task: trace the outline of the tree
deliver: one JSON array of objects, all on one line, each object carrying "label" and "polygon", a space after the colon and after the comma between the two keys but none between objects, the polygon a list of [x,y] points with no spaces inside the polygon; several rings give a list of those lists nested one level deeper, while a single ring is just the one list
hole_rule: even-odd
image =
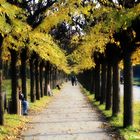
[{"label": "tree", "polygon": [[41,97],[45,96],[44,95],[43,84],[43,78],[44,74],[43,73],[44,62],[43,59],[40,63],[40,68],[39,66],[40,70],[40,87]]},{"label": "tree", "polygon": [[3,38],[1,34],[0,35],[0,125],[4,125],[4,100],[3,96],[4,96],[2,93],[2,48]]},{"label": "tree", "polygon": [[36,90],[36,99],[39,100],[40,100],[40,87],[39,84],[40,86],[39,81],[39,75],[40,77],[39,72],[39,57],[40,56],[36,55],[35,62],[35,76]]},{"label": "tree", "polygon": [[[107,77],[106,73],[107,69],[105,60],[103,60],[101,66],[101,95],[100,104],[103,104],[105,102],[106,94],[106,81]],[[104,57],[104,59],[105,59],[105,58]]]},{"label": "tree", "polygon": [[30,92],[31,102],[35,102],[36,98],[35,93],[35,86],[34,88],[35,82],[35,69],[34,64],[35,58],[34,53],[32,53],[29,60],[30,64]]},{"label": "tree", "polygon": [[10,49],[11,59],[11,78],[12,92],[12,96],[11,109],[11,113],[14,114],[18,114],[18,103],[19,97],[17,92],[18,82],[18,74],[17,76],[18,72],[17,67],[18,53],[16,50]]},{"label": "tree", "polygon": [[21,53],[20,57],[21,55],[21,74],[20,72],[22,83],[22,92],[25,98],[25,100],[27,100],[27,96],[26,83],[26,67],[27,53],[27,48],[23,48],[25,49],[22,49]]}]

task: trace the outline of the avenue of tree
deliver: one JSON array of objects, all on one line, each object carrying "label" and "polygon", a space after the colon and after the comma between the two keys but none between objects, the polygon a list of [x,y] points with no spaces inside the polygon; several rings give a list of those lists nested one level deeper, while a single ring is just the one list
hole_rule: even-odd
[{"label": "avenue of tree", "polygon": [[112,109],[112,116],[117,116],[120,110],[119,80],[120,74],[120,68],[123,68],[124,86],[124,101],[123,105],[124,113],[123,126],[125,127],[133,125],[133,114],[132,69],[132,64],[139,64],[140,51],[139,46],[140,48],[140,6],[139,1],[127,0],[119,0],[115,1],[109,0],[99,0],[95,1],[91,0],[61,0],[57,1],[51,0],[43,0],[36,2],[32,0],[27,1],[25,0],[1,0],[0,3],[0,124],[4,126],[4,114],[2,98],[2,79],[7,76],[6,73],[10,68],[10,74],[12,91],[11,96],[11,108],[10,112],[13,114],[18,114],[18,78],[21,78],[22,84],[22,91],[26,99],[28,98],[26,89],[27,69],[30,69],[30,98],[31,102],[35,102],[35,100],[40,100],[45,95],[47,95],[47,84],[50,83],[52,88],[64,81],[66,75],[72,73],[76,73],[81,84],[90,91],[95,94],[95,99],[101,103],[99,104],[105,104],[105,109],[108,110]]}]

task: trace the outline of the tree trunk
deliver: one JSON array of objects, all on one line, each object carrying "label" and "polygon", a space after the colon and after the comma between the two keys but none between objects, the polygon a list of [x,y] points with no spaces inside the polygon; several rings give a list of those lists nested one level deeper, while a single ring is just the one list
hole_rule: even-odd
[{"label": "tree trunk", "polygon": [[10,51],[11,55],[11,80],[12,94],[12,98],[11,113],[13,114],[17,114],[19,109],[18,108],[18,103],[19,97],[17,93],[18,79],[17,73],[18,73],[16,65],[17,63],[18,58],[18,54],[17,51],[11,49]]},{"label": "tree trunk", "polygon": [[4,125],[4,104],[2,96],[3,96],[2,93],[2,45],[3,39],[1,35],[0,36],[0,125]]},{"label": "tree trunk", "polygon": [[44,95],[48,96],[47,95],[47,86],[49,82],[49,62],[46,62],[45,67],[45,78],[44,91]]},{"label": "tree trunk", "polygon": [[118,62],[116,61],[113,66],[113,91],[112,106],[112,116],[117,116],[120,110],[120,97],[119,82],[119,71]]},{"label": "tree trunk", "polygon": [[24,96],[24,97],[27,101],[27,97],[26,84],[26,67],[27,53],[27,49],[22,49],[21,56],[21,74],[22,88],[22,92]]},{"label": "tree trunk", "polygon": [[39,90],[40,92],[39,87],[39,68],[38,70],[39,66],[39,62],[38,58],[39,60],[38,56],[36,56],[35,65],[35,73],[36,87],[36,99],[39,100],[40,100],[40,93]]},{"label": "tree trunk", "polygon": [[52,65],[50,63],[49,70],[49,80],[50,86],[52,89],[53,84],[52,75]]},{"label": "tree trunk", "polygon": [[107,72],[107,85],[106,89],[107,87],[106,92],[106,105],[105,109],[108,110],[112,109],[111,108],[111,98],[112,94],[111,96],[112,88],[112,73],[111,64],[108,63]]},{"label": "tree trunk", "polygon": [[8,60],[7,60],[2,63],[4,63],[3,66],[3,77],[6,79],[10,78],[9,77],[9,67]]},{"label": "tree trunk", "polygon": [[107,80],[106,75],[106,65],[104,62],[102,65],[101,81],[101,95],[100,104],[103,104],[105,102],[106,94],[106,78]]},{"label": "tree trunk", "polygon": [[90,72],[90,77],[91,75],[90,80],[90,93],[93,94],[94,88],[94,82],[93,78],[94,72],[93,74],[93,69],[91,69]]},{"label": "tree trunk", "polygon": [[92,83],[92,93],[95,94],[95,69],[92,69],[92,74],[93,72],[92,76],[93,74]]},{"label": "tree trunk", "polygon": [[95,72],[95,98],[98,102],[100,99],[100,64],[98,63],[96,63]]},{"label": "tree trunk", "polygon": [[44,64],[43,60],[40,64],[40,90],[41,94],[40,92],[42,98],[44,96],[43,85],[43,68]]},{"label": "tree trunk", "polygon": [[31,56],[30,61],[30,96],[31,102],[35,102],[35,98],[36,100],[35,95],[35,88],[34,90],[35,86],[34,88],[35,79],[34,66],[34,58],[35,57]]},{"label": "tree trunk", "polygon": [[123,126],[125,127],[133,125],[133,106],[132,102],[133,104],[132,100],[133,102],[132,91],[132,69],[131,58],[131,54],[127,53],[126,55],[125,53],[124,60],[124,111]]},{"label": "tree trunk", "polygon": [[52,89],[55,88],[55,69],[56,68],[52,67]]}]

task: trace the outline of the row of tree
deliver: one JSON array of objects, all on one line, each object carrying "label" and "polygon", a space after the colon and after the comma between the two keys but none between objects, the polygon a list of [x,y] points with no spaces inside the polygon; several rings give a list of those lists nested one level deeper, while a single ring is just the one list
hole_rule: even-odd
[{"label": "row of tree", "polygon": [[[105,109],[108,110],[112,109],[112,116],[117,116],[120,110],[120,105],[119,84],[120,76],[119,71],[120,67],[123,67],[124,87],[124,94],[123,111],[124,109],[123,118],[123,126],[125,127],[133,125],[133,107],[132,76],[132,63],[135,64],[139,59],[139,51],[140,31],[138,27],[140,23],[140,18],[139,11],[140,5],[135,6],[135,1],[127,3],[122,6],[125,6],[121,10],[117,8],[118,5],[112,2],[108,1],[102,4],[107,8],[109,7],[108,11],[106,11],[105,7],[101,8],[96,11],[101,12],[100,15],[96,15],[95,11],[94,22],[91,34],[94,34],[92,37],[95,37],[90,41],[94,43],[91,43],[92,47],[87,47],[90,45],[89,42],[81,46],[81,48],[85,47],[93,52],[92,57],[94,59],[95,67],[80,74],[79,77],[80,80],[86,88],[92,92],[95,92],[95,98],[101,104],[105,103]],[[110,9],[113,3],[113,11]],[[76,54],[80,53],[76,49]],[[87,78],[91,81],[87,83]],[[130,3],[132,4],[130,8]],[[133,59],[131,58],[133,54]],[[121,60],[124,60],[120,63],[120,62]],[[114,8],[115,5],[115,10]]]},{"label": "row of tree", "polygon": [[[64,51],[61,50],[58,46],[53,40],[51,36],[46,33],[38,32],[40,31],[35,31],[35,22],[31,21],[34,23],[31,27],[27,22],[29,19],[29,14],[26,10],[27,7],[21,8],[20,2],[16,1],[9,1],[13,3],[10,3],[5,0],[1,0],[0,3],[0,13],[1,11],[0,18],[0,124],[3,125],[4,123],[4,107],[3,98],[2,85],[2,81],[4,77],[3,74],[7,73],[6,70],[10,71],[11,85],[12,93],[11,91],[10,108],[10,113],[14,114],[18,114],[19,108],[18,102],[19,98],[18,91],[19,86],[18,79],[20,74],[22,91],[26,100],[30,98],[31,102],[36,102],[34,101],[39,100],[45,95],[47,96],[47,85],[50,84],[51,88],[55,88],[57,84],[61,84],[63,82],[65,75],[69,70],[67,66],[67,62]],[[27,80],[27,66],[30,71],[30,97],[28,97],[26,84]],[[6,64],[9,68],[4,71],[3,64]],[[38,25],[38,19],[36,23]],[[52,2],[50,6],[54,3]],[[10,67],[9,65],[10,62]]]}]

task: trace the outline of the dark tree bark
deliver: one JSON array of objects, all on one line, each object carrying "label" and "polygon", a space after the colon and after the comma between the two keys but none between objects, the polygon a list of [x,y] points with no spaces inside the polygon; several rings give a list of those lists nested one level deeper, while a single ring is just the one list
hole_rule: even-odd
[{"label": "dark tree bark", "polygon": [[102,68],[101,75],[101,95],[100,104],[103,104],[105,102],[106,94],[106,79],[107,81],[106,74],[106,66],[105,61],[103,64],[102,62],[102,66],[101,70]]},{"label": "dark tree bark", "polygon": [[36,99],[39,100],[40,100],[40,93],[39,90],[40,92],[39,87],[40,89],[39,84],[39,58],[40,57],[36,56],[35,63],[35,74],[36,88]]},{"label": "dark tree bark", "polygon": [[30,96],[31,102],[35,102],[35,98],[36,100],[35,95],[35,88],[34,90],[35,86],[34,88],[35,82],[35,74],[34,70],[35,72],[34,68],[35,70],[34,65],[34,56],[32,55],[29,61],[30,61]]},{"label": "dark tree bark", "polygon": [[98,102],[100,99],[100,64],[98,63],[96,63],[95,70],[95,98]]},{"label": "dark tree bark", "polygon": [[92,72],[93,73],[93,77],[92,88],[93,92],[92,90],[93,94],[95,94],[95,69],[93,69]]},{"label": "dark tree bark", "polygon": [[8,60],[7,60],[3,62],[3,77],[6,79],[10,78],[9,77],[9,65]]},{"label": "dark tree bark", "polygon": [[52,88],[56,88],[55,87],[56,82],[55,84],[56,81],[55,77],[56,79],[55,74],[55,67],[52,67]]},{"label": "dark tree bark", "polygon": [[2,96],[3,96],[2,93],[2,47],[3,39],[1,35],[0,36],[0,125],[4,125],[4,104]]},{"label": "dark tree bark", "polygon": [[45,67],[45,78],[44,91],[44,95],[48,96],[47,95],[47,86],[49,82],[49,62],[46,62]]},{"label": "dark tree bark", "polygon": [[111,99],[112,93],[111,95],[112,91],[112,70],[111,65],[112,64],[108,63],[107,70],[107,81],[106,94],[106,104],[105,108],[106,110],[110,110],[111,108],[111,102],[112,104]]},{"label": "dark tree bark", "polygon": [[11,57],[11,79],[12,93],[12,98],[11,111],[9,111],[13,114],[17,114],[19,109],[18,108],[18,103],[19,97],[17,93],[18,79],[17,72],[18,74],[17,66],[16,66],[18,58],[18,52],[12,49],[10,49]]},{"label": "dark tree bark", "polygon": [[43,85],[43,73],[44,61],[42,59],[42,62],[40,64],[40,92],[42,98],[44,96]]},{"label": "dark tree bark", "polygon": [[94,90],[94,76],[93,78],[94,74],[93,69],[91,69],[90,72],[90,93],[93,94]]},{"label": "dark tree bark", "polygon": [[126,55],[125,53],[124,60],[124,111],[123,126],[125,127],[133,125],[133,106],[132,102],[133,104],[132,89],[132,70],[131,57],[131,53],[127,53]]},{"label": "dark tree bark", "polygon": [[52,65],[50,63],[49,68],[49,81],[51,89],[53,85],[53,82],[52,77],[53,79],[52,74]]},{"label": "dark tree bark", "polygon": [[120,32],[117,36],[120,41],[120,43],[123,53],[123,54],[124,72],[123,70],[124,78],[124,102],[123,106],[124,105],[123,122],[123,126],[125,127],[133,125],[133,99],[132,94],[133,96],[132,85],[132,71],[131,56],[133,52],[134,52],[136,48],[135,43],[135,39],[132,32],[133,32],[132,28],[128,28],[127,30],[124,30]]},{"label": "dark tree bark", "polygon": [[27,53],[27,49],[25,48],[26,49],[22,49],[21,56],[21,74],[22,88],[22,92],[24,96],[24,97],[27,101],[27,96],[26,83],[26,67]]},{"label": "dark tree bark", "polygon": [[115,63],[114,61],[113,70],[113,92],[112,107],[112,116],[117,116],[120,110],[120,96],[119,81],[119,72],[118,61],[116,61]]}]

